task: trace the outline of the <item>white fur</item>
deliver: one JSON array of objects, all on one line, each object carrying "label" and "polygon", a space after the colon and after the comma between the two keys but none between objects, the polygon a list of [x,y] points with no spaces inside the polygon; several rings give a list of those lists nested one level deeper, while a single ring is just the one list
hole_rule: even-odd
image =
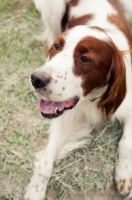
[{"label": "white fur", "polygon": [[39,36],[36,36],[38,40],[41,40],[46,42],[48,47],[50,45],[51,45],[55,38],[60,32],[61,34],[61,20],[64,14],[65,10],[66,3],[65,0],[55,0],[57,1],[49,0],[34,0],[34,3],[37,9],[41,14],[41,16],[43,23],[45,31]]},{"label": "white fur", "polygon": [[[79,16],[91,11],[97,16],[88,24],[99,26],[107,29],[107,34],[87,27],[88,26],[78,26],[72,29],[65,34],[65,44],[64,49],[39,69],[37,71],[45,72],[52,76],[52,80],[47,89],[52,90],[52,94],[45,94],[47,99],[48,98],[55,101],[65,100],[77,95],[80,99],[79,103],[71,110],[65,111],[60,117],[51,120],[51,125],[49,131],[50,135],[48,144],[45,150],[43,150],[36,155],[36,158],[34,172],[25,194],[24,200],[44,200],[47,185],[52,173],[53,165],[55,159],[65,157],[71,150],[87,145],[87,136],[98,123],[102,122],[102,115],[97,106],[98,100],[91,102],[92,99],[100,97],[105,91],[107,86],[102,88],[93,90],[92,92],[85,97],[83,97],[83,91],[81,86],[82,80],[81,78],[74,75],[72,69],[74,64],[73,59],[73,52],[76,45],[80,40],[86,36],[94,36],[99,39],[104,41],[109,42],[111,38],[119,50],[129,50],[129,45],[125,36],[116,26],[110,24],[107,20],[107,14],[117,13],[112,6],[105,0],[100,0],[97,7],[97,0],[81,0],[78,6],[72,8],[70,14],[73,15]],[[128,52],[124,57],[125,66],[126,66],[127,89],[127,93],[124,100],[113,116],[111,120],[117,119],[124,123],[124,132],[121,140],[119,144],[119,157],[116,168],[116,180],[119,191],[122,184],[125,184],[121,193],[126,194],[129,192],[127,188],[132,187],[131,179],[132,181],[132,113],[132,67],[130,54]],[[64,14],[65,1],[59,0],[56,7],[56,1],[52,0],[35,0],[35,4],[38,9],[46,20],[49,18],[49,29],[53,34],[53,36],[49,43],[54,39],[55,35],[60,32],[60,25],[59,25],[63,12]],[[57,31],[55,34],[55,26],[51,23],[49,10],[53,8],[55,8],[53,15],[53,20],[57,25]],[[55,11],[59,12],[56,20],[54,17]],[[98,9],[101,9],[103,6],[103,11],[99,12]],[[62,87],[67,88],[62,92]],[[45,4],[49,7],[44,8]],[[59,74],[62,78],[58,78]],[[56,79],[58,82],[54,83]],[[66,77],[66,80],[63,78]],[[131,197],[131,190],[130,195]]]}]

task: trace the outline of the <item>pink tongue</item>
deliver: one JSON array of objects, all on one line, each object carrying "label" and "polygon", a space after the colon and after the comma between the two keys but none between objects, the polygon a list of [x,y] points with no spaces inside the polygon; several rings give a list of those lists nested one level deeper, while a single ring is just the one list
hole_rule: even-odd
[{"label": "pink tongue", "polygon": [[74,105],[75,101],[73,98],[71,99],[70,100],[65,102],[66,105],[65,106],[66,108],[71,107]]},{"label": "pink tongue", "polygon": [[65,102],[59,102],[45,101],[42,99],[41,98],[39,105],[39,107],[40,111],[46,114],[54,113],[54,112],[56,108],[60,111],[62,111],[65,107]]}]

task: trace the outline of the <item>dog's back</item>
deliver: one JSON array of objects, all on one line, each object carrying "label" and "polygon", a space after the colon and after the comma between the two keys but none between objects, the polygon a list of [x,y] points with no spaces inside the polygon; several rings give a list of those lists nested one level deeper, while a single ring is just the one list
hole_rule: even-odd
[{"label": "dog's back", "polygon": [[[121,15],[123,12],[127,20],[130,20],[132,17],[132,1],[130,0],[119,0],[121,1],[113,0],[100,0],[96,1],[96,8],[95,5],[95,0],[91,0],[87,1],[83,0],[56,0],[58,1],[52,0],[34,0],[35,5],[37,9],[41,14],[41,18],[43,22],[44,30],[44,31],[41,35],[37,36],[37,40],[41,40],[46,42],[47,46],[50,46],[58,34],[59,34],[69,28],[71,28],[78,25],[84,25],[82,24],[93,26],[95,25],[103,28],[106,27],[105,19],[107,19],[108,14],[111,15],[111,14],[116,15],[118,11]],[[120,23],[124,24],[125,22],[125,28],[126,26],[126,22],[124,21]],[[100,25],[100,18],[102,18],[101,21],[102,22]],[[115,18],[112,23],[113,23],[115,19],[117,20],[116,16]],[[113,6],[114,8],[115,11],[113,11]],[[104,21],[104,26],[103,24]]]}]

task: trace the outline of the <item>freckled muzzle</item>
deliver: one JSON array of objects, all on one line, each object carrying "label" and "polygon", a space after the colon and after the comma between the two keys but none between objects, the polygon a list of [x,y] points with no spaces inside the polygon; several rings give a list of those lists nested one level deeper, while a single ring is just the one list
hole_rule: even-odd
[{"label": "freckled muzzle", "polygon": [[[77,102],[78,104],[79,99],[76,95],[75,97],[69,99],[65,101],[56,102],[50,101],[52,100],[47,100],[41,99],[39,104],[39,108],[43,117],[46,118],[50,119],[55,118],[61,115],[62,115],[65,110],[71,109],[76,106]],[[45,76],[44,76],[39,72],[34,72],[31,76],[31,80],[32,84],[36,90],[37,93],[39,89],[39,94],[40,93],[41,95],[41,91],[40,89],[44,89],[45,90],[48,85],[49,84],[51,80]]]},{"label": "freckled muzzle", "polygon": [[77,102],[78,104],[79,98],[77,97],[73,97],[75,98],[72,98],[67,101],[57,102],[49,101],[41,99],[40,101],[39,108],[43,117],[46,118],[50,119],[55,118],[61,115],[62,115],[65,110],[71,109],[76,106]]}]

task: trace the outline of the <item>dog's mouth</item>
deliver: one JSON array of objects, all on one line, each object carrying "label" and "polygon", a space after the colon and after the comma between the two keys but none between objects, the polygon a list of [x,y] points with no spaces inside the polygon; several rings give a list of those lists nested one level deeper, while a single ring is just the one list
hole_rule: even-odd
[{"label": "dog's mouth", "polygon": [[72,98],[66,101],[59,102],[55,102],[47,100],[45,100],[41,99],[40,102],[39,106],[41,113],[44,118],[48,118],[49,119],[55,118],[63,114],[64,110],[73,109],[71,108],[75,107],[79,100],[79,98],[77,97],[73,97],[75,98]]}]

